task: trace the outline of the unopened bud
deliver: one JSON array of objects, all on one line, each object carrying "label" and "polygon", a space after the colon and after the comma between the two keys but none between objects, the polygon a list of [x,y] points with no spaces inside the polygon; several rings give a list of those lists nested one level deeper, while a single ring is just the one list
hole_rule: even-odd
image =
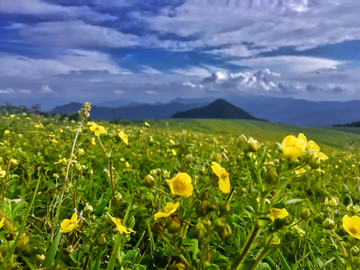
[{"label": "unopened bud", "polygon": [[225,241],[229,239],[230,238],[232,234],[232,230],[230,226],[227,224],[226,224],[218,231],[219,237],[220,235],[221,240]]},{"label": "unopened bud", "polygon": [[188,154],[185,156],[185,160],[187,163],[191,163],[193,161],[193,157],[192,154]]},{"label": "unopened bud", "polygon": [[178,232],[181,227],[181,221],[177,216],[169,217],[167,223],[166,222],[166,227],[169,233],[174,233]]},{"label": "unopened bud", "polygon": [[20,249],[24,249],[28,246],[29,240],[29,236],[25,233],[23,233],[20,238],[18,244]]},{"label": "unopened bud", "polygon": [[105,245],[107,241],[106,240],[105,236],[107,235],[103,233],[103,234],[100,235],[97,239],[97,243],[100,247],[101,246]]},{"label": "unopened bud", "polygon": [[143,181],[143,183],[146,187],[151,188],[155,185],[155,180],[153,176],[149,174],[147,175],[146,175]]},{"label": "unopened bud", "polygon": [[261,144],[256,140],[254,140],[251,136],[248,141],[248,150],[251,152],[256,152],[261,146]]},{"label": "unopened bud", "polygon": [[212,194],[208,191],[210,190],[203,190],[205,189],[201,190],[199,194],[198,193],[198,198],[203,201],[207,200],[210,196]]},{"label": "unopened bud", "polygon": [[215,211],[217,209],[218,203],[217,204],[216,200],[211,200],[209,204],[208,203],[208,207],[209,211]]},{"label": "unopened bud", "polygon": [[155,221],[153,225],[152,224],[152,229],[155,234],[159,234],[163,232],[164,228],[164,224],[160,221]]},{"label": "unopened bud", "polygon": [[8,241],[14,240],[15,236],[15,233],[10,232],[10,233],[5,234],[5,239]]},{"label": "unopened bud", "polygon": [[231,205],[230,205],[229,201],[225,201],[222,205],[221,203],[220,210],[220,216],[221,216],[225,215],[229,213],[231,209]]},{"label": "unopened bud", "polygon": [[92,206],[90,204],[86,203],[84,210],[85,213],[92,213],[94,210]]},{"label": "unopened bud", "polygon": [[202,223],[197,223],[195,229],[193,233],[193,237],[199,240],[200,240],[204,239],[207,235],[207,231],[204,224]]},{"label": "unopened bud", "polygon": [[358,255],[360,251],[358,247],[357,246],[353,246],[350,250],[350,251],[353,256],[357,256]]},{"label": "unopened bud", "polygon": [[314,156],[310,159],[309,164],[312,169],[317,169],[319,168],[321,164],[321,160],[318,158]]},{"label": "unopened bud", "polygon": [[207,203],[205,202],[201,202],[201,203],[197,205],[196,210],[196,214],[201,217],[206,216],[208,213],[209,212]]},{"label": "unopened bud", "polygon": [[276,168],[272,167],[268,172],[265,178],[265,180],[268,184],[272,185],[276,185],[279,181],[279,176],[276,170]]},{"label": "unopened bud", "polygon": [[218,163],[220,163],[222,159],[222,155],[219,153],[215,155],[211,158]]},{"label": "unopened bud", "polygon": [[322,223],[323,228],[328,230],[332,230],[336,228],[336,224],[335,223],[332,219],[328,218],[326,218]]},{"label": "unopened bud", "polygon": [[206,167],[204,166],[200,166],[199,171],[199,172],[201,175],[205,175],[207,170],[206,171]]},{"label": "unopened bud", "polygon": [[300,213],[300,215],[301,219],[306,220],[310,219],[312,215],[311,210],[308,208],[304,208],[306,209],[302,209]]},{"label": "unopened bud", "polygon": [[314,220],[316,223],[321,224],[322,224],[322,223],[325,219],[325,215],[321,212],[318,214],[317,214]]},{"label": "unopened bud", "polygon": [[223,220],[225,219],[219,218],[215,220],[214,225],[215,230],[218,232],[225,226],[226,222]]}]

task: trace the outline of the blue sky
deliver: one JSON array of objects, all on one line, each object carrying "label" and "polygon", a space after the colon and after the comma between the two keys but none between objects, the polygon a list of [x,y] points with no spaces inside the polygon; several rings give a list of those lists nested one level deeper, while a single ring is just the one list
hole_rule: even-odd
[{"label": "blue sky", "polygon": [[313,100],[345,100],[360,99],[360,0],[195,0],[191,1],[169,0],[144,1],[116,0],[55,0],[51,1],[29,0],[0,0],[0,101],[29,104],[42,103],[43,109],[70,101],[91,101],[95,103],[117,99],[142,102],[166,101],[175,98],[221,97],[242,93],[299,98]]}]

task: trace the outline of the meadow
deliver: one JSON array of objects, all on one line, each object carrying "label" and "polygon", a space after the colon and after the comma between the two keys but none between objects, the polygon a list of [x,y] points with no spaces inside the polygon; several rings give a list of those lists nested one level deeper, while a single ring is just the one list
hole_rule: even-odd
[{"label": "meadow", "polygon": [[80,122],[23,113],[1,115],[0,123],[0,269],[208,269],[247,269],[252,270],[287,269],[360,269],[360,192],[360,156],[359,152],[360,128],[307,128],[257,121],[225,120],[184,120],[178,119],[111,123],[91,120],[90,104],[85,103],[80,112]]}]

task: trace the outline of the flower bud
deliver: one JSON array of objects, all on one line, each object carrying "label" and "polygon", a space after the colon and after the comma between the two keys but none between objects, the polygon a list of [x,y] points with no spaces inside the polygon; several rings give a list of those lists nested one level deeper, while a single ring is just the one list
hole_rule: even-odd
[{"label": "flower bud", "polygon": [[319,168],[321,164],[321,160],[318,158],[314,156],[310,159],[309,164],[312,169],[317,169]]},{"label": "flower bud", "polygon": [[185,265],[182,263],[178,263],[169,267],[169,270],[186,270],[186,265]]},{"label": "flower bud", "polygon": [[103,234],[100,235],[97,239],[97,243],[100,247],[101,246],[105,245],[107,241],[106,240],[105,236],[107,235],[103,233]]},{"label": "flower bud", "polygon": [[93,212],[94,210],[92,206],[90,204],[86,203],[84,210],[84,213],[89,213],[89,214]]},{"label": "flower bud", "polygon": [[185,160],[187,163],[191,163],[193,161],[193,157],[192,154],[188,154],[185,156]]},{"label": "flower bud", "polygon": [[222,205],[221,203],[220,210],[220,216],[221,216],[225,215],[229,213],[231,209],[231,205],[230,205],[229,201],[225,201]]},{"label": "flower bud", "polygon": [[322,223],[325,219],[325,215],[321,212],[317,215],[316,215],[315,219],[314,219],[316,223],[321,224],[322,224]]},{"label": "flower bud", "polygon": [[153,176],[149,174],[147,175],[146,175],[143,181],[143,183],[146,187],[151,188],[155,185],[155,180]]},{"label": "flower bud", "polygon": [[207,190],[203,190],[205,189],[201,190],[199,194],[198,193],[198,198],[203,201],[207,200],[210,196],[212,194]]},{"label": "flower bud", "polygon": [[8,241],[14,240],[15,236],[15,233],[11,232],[6,234],[5,235],[5,239]]},{"label": "flower bud", "polygon": [[306,220],[310,219],[312,215],[311,210],[308,208],[304,208],[306,209],[302,209],[300,213],[300,215],[301,219]]},{"label": "flower bud", "polygon": [[276,170],[276,168],[272,167],[268,172],[265,178],[265,180],[268,184],[272,185],[276,185],[279,181],[279,176]]},{"label": "flower bud", "polygon": [[230,238],[232,234],[232,230],[230,226],[227,224],[226,224],[218,231],[219,237],[222,239],[220,240],[226,241]]},{"label": "flower bud", "polygon": [[201,175],[205,175],[207,170],[206,171],[206,167],[202,165],[201,167],[200,165],[199,172]]},{"label": "flower bud", "polygon": [[20,238],[18,244],[20,249],[26,249],[27,245],[28,247],[29,240],[29,236],[25,233],[23,233]]},{"label": "flower bud", "polygon": [[312,150],[307,150],[309,151],[305,151],[302,155],[303,158],[305,162],[308,162],[313,158],[314,154]]},{"label": "flower bud", "polygon": [[353,256],[357,256],[359,254],[360,250],[357,246],[353,246],[350,250],[350,251]]},{"label": "flower bud", "polygon": [[196,214],[201,217],[205,216],[207,215],[209,211],[208,206],[206,202],[201,202],[201,203],[197,205],[196,210]]},{"label": "flower bud", "polygon": [[214,227],[217,232],[219,231],[225,226],[226,222],[223,220],[225,219],[219,218],[217,219],[216,219],[214,223]]},{"label": "flower bud", "polygon": [[174,233],[178,232],[181,227],[181,220],[176,216],[170,216],[166,224],[166,229],[167,227],[168,232],[173,233]]},{"label": "flower bud", "polygon": [[326,218],[322,223],[323,228],[328,230],[332,230],[336,228],[336,224],[335,223],[332,219],[328,218]]},{"label": "flower bud", "polygon": [[216,200],[211,200],[209,204],[208,203],[208,207],[209,211],[215,211],[217,208],[218,204]]},{"label": "flower bud", "polygon": [[202,223],[197,223],[195,227],[195,229],[193,233],[193,237],[199,240],[203,240],[207,235],[207,231],[204,224]]},{"label": "flower bud", "polygon": [[164,224],[160,221],[155,221],[153,225],[152,224],[152,229],[155,234],[159,234],[163,232],[164,228]]},{"label": "flower bud", "polygon": [[256,140],[254,140],[251,136],[248,141],[248,150],[251,152],[256,152],[261,146],[261,144]]},{"label": "flower bud", "polygon": [[211,158],[218,163],[220,163],[222,159],[222,155],[219,153],[215,155]]}]

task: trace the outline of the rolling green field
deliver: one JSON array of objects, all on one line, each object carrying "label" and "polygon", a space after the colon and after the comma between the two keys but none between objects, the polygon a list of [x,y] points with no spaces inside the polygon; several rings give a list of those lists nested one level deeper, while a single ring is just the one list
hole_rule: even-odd
[{"label": "rolling green field", "polygon": [[360,178],[359,129],[341,128],[307,128],[257,121],[225,120],[184,120],[180,119],[110,123],[89,121],[86,105],[80,122],[46,118],[37,115],[15,114],[0,116],[0,269],[242,269],[360,269],[360,205]]}]

